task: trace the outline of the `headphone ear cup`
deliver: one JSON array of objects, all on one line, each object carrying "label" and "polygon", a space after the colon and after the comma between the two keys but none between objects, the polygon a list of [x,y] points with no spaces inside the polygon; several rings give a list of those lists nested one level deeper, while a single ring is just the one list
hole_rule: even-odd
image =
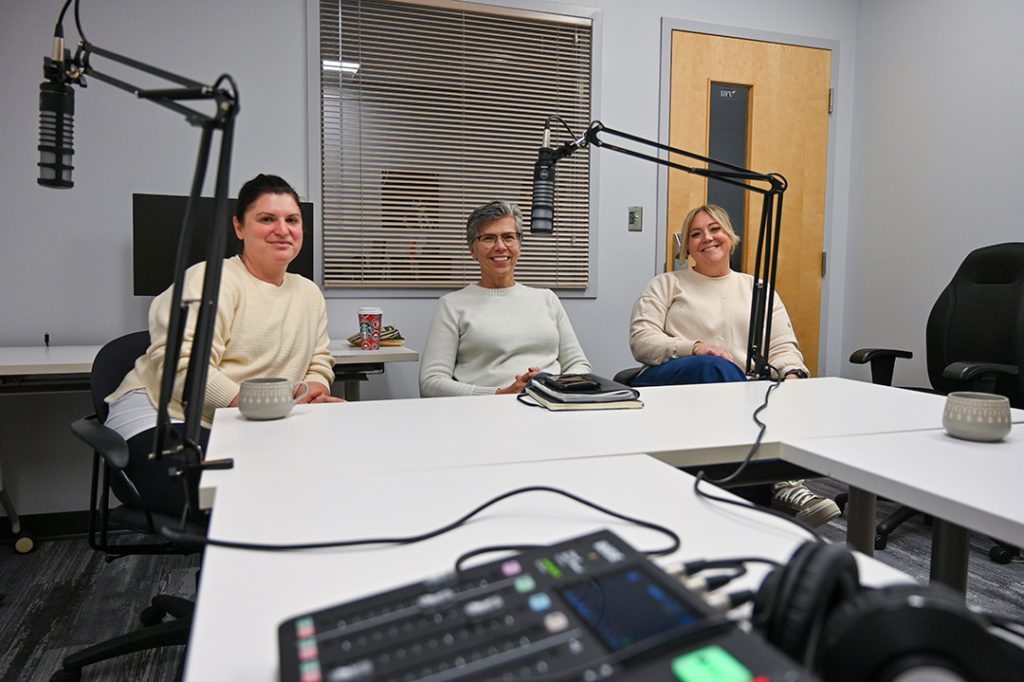
[{"label": "headphone ear cup", "polygon": [[770,571],[763,580],[754,598],[751,618],[753,625],[767,637],[773,604],[778,590],[778,584],[785,567],[780,567]]},{"label": "headphone ear cup", "polygon": [[818,633],[829,611],[859,590],[859,575],[855,559],[844,546],[818,543],[806,543],[798,548],[786,566],[766,580],[755,599],[755,615],[759,601],[762,606],[760,623],[765,638],[797,662],[805,663],[811,659],[815,651]]},{"label": "headphone ear cup", "polygon": [[889,681],[909,675],[908,679],[970,680],[974,682],[1001,682],[1024,679],[1024,671],[1000,639],[988,632],[986,620],[965,607],[962,595],[942,586],[901,585],[875,590],[864,590],[835,609],[826,623],[819,642],[814,669],[823,679],[835,682]]}]

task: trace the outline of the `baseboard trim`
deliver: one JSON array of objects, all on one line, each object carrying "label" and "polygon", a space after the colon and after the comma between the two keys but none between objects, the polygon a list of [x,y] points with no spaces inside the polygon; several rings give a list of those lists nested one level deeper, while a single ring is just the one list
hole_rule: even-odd
[{"label": "baseboard trim", "polygon": [[[77,511],[19,515],[22,532],[29,532],[37,539],[47,538],[80,537],[87,535],[89,524],[89,514],[88,510]],[[14,538],[8,517],[3,517],[0,521],[0,542],[5,543],[11,542]]]}]

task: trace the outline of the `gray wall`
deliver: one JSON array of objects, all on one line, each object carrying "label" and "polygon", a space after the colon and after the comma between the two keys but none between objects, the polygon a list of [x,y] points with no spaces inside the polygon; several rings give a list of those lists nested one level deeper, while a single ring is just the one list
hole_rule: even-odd
[{"label": "gray wall", "polygon": [[[923,321],[932,300],[966,250],[975,245],[1016,238],[1009,210],[1008,179],[1020,177],[1019,91],[1004,87],[1022,63],[1021,44],[1011,32],[1024,11],[1013,2],[826,0],[592,0],[587,6],[601,10],[595,114],[609,125],[650,138],[659,137],[661,20],[666,18],[833,41],[839,45],[832,178],[825,247],[834,255],[825,287],[822,373],[864,376],[844,361],[851,348],[881,339],[923,352]],[[133,192],[187,193],[198,134],[174,115],[97,82],[76,93],[76,187],[69,191],[44,190],[35,184],[37,92],[59,3],[0,0],[0,135],[4,247],[0,251],[0,345],[36,344],[47,331],[58,344],[97,343],[144,326],[147,301],[130,296],[130,197]],[[224,71],[236,76],[242,95],[231,189],[259,171],[279,172],[309,194],[306,80],[305,2],[83,0],[83,25],[96,44],[208,82]],[[595,298],[565,301],[581,341],[598,371],[608,374],[631,363],[626,341],[627,315],[637,293],[656,270],[657,169],[650,164],[598,150],[596,172]],[[39,459],[9,435],[25,426],[17,409],[0,413],[0,447],[16,498],[26,513],[84,507],[83,450],[69,439],[40,442],[49,453]],[[432,299],[328,299],[331,336],[342,337],[353,331],[356,307],[381,303],[388,321],[399,325],[413,347],[422,349],[434,304]],[[415,397],[417,367],[397,364],[363,388],[365,398]],[[62,433],[81,405],[39,403],[50,433]],[[626,232],[626,206],[644,205],[646,225],[643,233]],[[923,369],[916,360],[898,379],[923,381]],[[523,7],[559,7],[523,0]]]},{"label": "gray wall", "polygon": [[[858,26],[853,138],[855,142],[851,179],[845,313],[842,331],[844,353],[863,346],[893,346],[914,350],[915,359],[898,363],[895,382],[907,385],[926,385],[924,333],[930,307],[965,255],[976,247],[1008,241],[1024,241],[1019,214],[1024,167],[1024,131],[1021,121],[1024,99],[1019,77],[1024,64],[1024,44],[1018,30],[1024,23],[1024,4],[1007,0],[966,3],[949,0],[861,0]],[[868,377],[866,369],[849,375]]]}]

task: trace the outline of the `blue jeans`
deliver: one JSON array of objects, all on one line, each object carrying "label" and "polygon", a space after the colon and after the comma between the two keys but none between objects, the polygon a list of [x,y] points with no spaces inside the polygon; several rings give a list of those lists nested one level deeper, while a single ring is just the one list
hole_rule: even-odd
[{"label": "blue jeans", "polygon": [[647,368],[631,383],[635,387],[746,381],[746,377],[741,369],[734,363],[719,357],[707,355],[678,357],[659,365]]}]

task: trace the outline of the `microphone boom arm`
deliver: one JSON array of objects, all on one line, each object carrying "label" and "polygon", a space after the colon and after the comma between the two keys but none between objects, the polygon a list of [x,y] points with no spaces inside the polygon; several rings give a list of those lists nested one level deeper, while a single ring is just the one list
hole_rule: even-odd
[{"label": "microphone boom arm", "polygon": [[[556,160],[570,155],[578,149],[591,145],[604,148],[698,176],[721,181],[763,196],[753,276],[754,280],[751,305],[746,364],[747,377],[758,379],[771,378],[771,368],[768,361],[775,290],[783,198],[787,185],[785,178],[777,173],[765,174],[606,127],[599,121],[593,121],[582,136],[555,149],[552,157]],[[599,137],[601,132],[704,163],[707,167],[688,166],[671,160],[608,143]]]},{"label": "microphone boom arm", "polygon": [[[180,471],[186,482],[186,506],[183,516],[198,508],[198,500],[192,500],[192,483],[204,465],[201,444],[203,407],[226,242],[226,229],[211,229],[207,240],[206,263],[201,298],[197,301],[182,300],[191,243],[193,239],[196,210],[210,160],[213,134],[217,131],[221,133],[214,197],[214,225],[227,225],[229,220],[227,199],[234,124],[239,108],[238,88],[229,75],[221,75],[214,85],[206,85],[99,47],[83,40],[79,45],[73,59],[65,60],[66,82],[84,87],[86,75],[181,114],[189,124],[201,128],[199,151],[177,249],[165,353],[152,458],[157,459],[169,454],[182,454],[184,463]],[[198,303],[198,312],[182,397],[184,413],[184,435],[180,446],[171,447],[169,406],[173,394],[177,367],[180,360],[189,306]],[[146,90],[95,69],[90,62],[94,54],[130,68],[168,81],[181,87]],[[216,111],[211,115],[181,104],[182,100],[213,100]],[[230,468],[230,460],[205,463],[220,468]],[[225,81],[230,84],[230,91],[219,86]]]}]

